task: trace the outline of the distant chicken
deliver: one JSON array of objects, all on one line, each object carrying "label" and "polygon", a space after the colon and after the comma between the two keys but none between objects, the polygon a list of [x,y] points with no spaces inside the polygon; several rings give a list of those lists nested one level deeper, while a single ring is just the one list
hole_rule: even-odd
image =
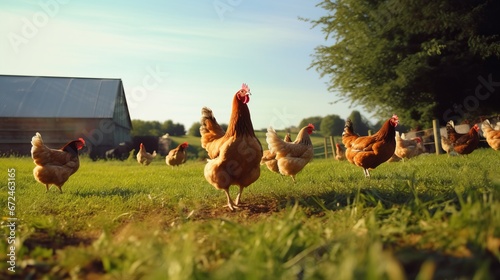
[{"label": "distant chicken", "polygon": [[314,131],[314,127],[311,123],[300,130],[295,141],[293,142],[286,142],[278,137],[274,129],[270,127],[266,135],[266,139],[270,152],[276,154],[276,158],[279,172],[283,175],[290,176],[295,183],[295,175],[300,172],[305,166],[308,163],[312,160],[314,154],[313,151],[313,146],[309,135]]},{"label": "distant chicken", "polygon": [[[360,136],[348,142],[348,146],[346,146],[346,156],[348,161],[362,168],[366,177],[370,177],[369,169],[373,169],[390,159],[394,154],[396,146],[395,133],[395,128],[399,122],[397,115],[394,115],[386,121],[378,132],[370,136]],[[346,121],[346,128],[348,125]]]},{"label": "distant chicken", "polygon": [[343,161],[346,160],[345,152],[344,150],[339,143],[336,143],[336,152],[335,159],[339,161]]},{"label": "distant chicken", "polygon": [[441,136],[441,146],[444,151],[450,156],[454,156],[459,155],[454,151],[453,144],[447,137],[443,136]]},{"label": "distant chicken", "polygon": [[481,129],[486,140],[490,147],[491,147],[495,150],[500,150],[500,130],[494,130],[491,125],[489,120],[485,120],[481,125]]},{"label": "distant chicken", "polygon": [[396,146],[394,154],[398,157],[404,160],[407,159],[417,156],[423,153],[422,140],[418,137],[417,137],[413,139],[404,139],[405,137],[401,137],[398,131],[396,131],[396,137],[395,135],[396,142]]},{"label": "distant chicken", "polygon": [[408,139],[406,137],[405,133],[402,133],[401,136],[402,139],[405,140],[410,140],[415,141],[419,144],[417,144],[418,154],[427,153],[423,141],[422,137],[415,137]]},{"label": "distant chicken", "polygon": [[46,191],[48,191],[51,184],[56,185],[62,194],[62,187],[72,174],[74,174],[79,168],[79,160],[78,151],[82,149],[85,145],[85,141],[81,138],[72,141],[63,146],[61,149],[51,149],[44,145],[41,134],[37,132],[32,138],[31,145],[32,143],[31,154],[32,158],[36,166],[33,170],[33,174],[36,180],[46,186]]},{"label": "distant chicken", "polygon": [[[262,145],[256,136],[254,131],[249,109],[247,104],[250,99],[250,90],[247,84],[242,84],[242,87],[234,95],[232,102],[232,110],[228,126],[226,131],[223,130],[216,120],[211,110],[206,107],[202,108],[201,115],[202,113],[200,130],[201,136],[201,145],[207,151],[209,158],[204,170],[204,175],[207,181],[217,189],[221,189],[225,192],[227,199],[227,206],[231,211],[239,207],[242,191],[260,177],[260,162],[263,155]],[[239,192],[234,203],[229,193],[229,186],[234,185],[239,186]]]},{"label": "distant chicken", "polygon": [[143,144],[144,143],[141,143],[139,152],[138,152],[136,157],[139,164],[146,166],[150,164],[153,161],[157,154],[156,151],[152,151],[154,152],[151,154],[147,152]]},{"label": "distant chicken", "polygon": [[166,164],[170,166],[177,166],[182,164],[185,163],[186,159],[186,150],[188,146],[188,144],[189,143],[185,142],[180,144],[174,149],[170,150],[167,156],[166,157]]},{"label": "distant chicken", "polygon": [[[264,150],[263,152],[263,156],[261,160],[260,165],[265,164],[269,170],[275,172],[275,173],[279,173],[278,163],[276,159],[276,153],[273,153],[269,150]],[[282,141],[287,142],[292,142],[291,140],[290,133],[287,133]]]},{"label": "distant chicken", "polygon": [[459,154],[464,155],[472,153],[477,147],[479,143],[479,137],[478,130],[479,132],[479,127],[476,123],[469,131],[468,133],[463,135],[453,142],[453,150]]}]

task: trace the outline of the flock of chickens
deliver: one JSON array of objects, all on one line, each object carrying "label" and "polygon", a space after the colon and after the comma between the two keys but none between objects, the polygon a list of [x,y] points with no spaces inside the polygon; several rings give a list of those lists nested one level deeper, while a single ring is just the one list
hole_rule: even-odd
[{"label": "flock of chickens", "polygon": [[500,150],[500,126],[498,123],[495,128],[491,125],[490,121],[486,120],[481,123],[481,128],[476,124],[470,129],[468,133],[462,134],[456,132],[454,123],[451,119],[446,125],[447,137],[441,136],[441,145],[444,151],[446,151],[449,155],[466,154],[472,153],[477,147],[479,143],[479,130],[481,129],[486,140],[489,146],[496,150]]},{"label": "flock of chickens", "polygon": [[[186,150],[188,146],[187,142],[179,144],[175,149],[170,150],[165,159],[166,164],[170,166],[177,166],[182,164],[187,160]],[[147,166],[152,162],[157,155],[155,150],[152,154],[147,152],[142,142],[140,148],[136,156],[136,158],[139,164]]]},{"label": "flock of chickens", "polygon": [[[240,88],[232,99],[232,110],[227,129],[223,130],[216,120],[211,109],[204,107],[201,111],[201,145],[207,152],[209,157],[204,169],[204,175],[207,181],[216,188],[224,191],[227,198],[227,207],[232,211],[240,206],[243,189],[255,182],[260,176],[260,165],[265,164],[270,171],[291,177],[295,182],[295,176],[313,159],[313,147],[310,137],[315,128],[310,124],[302,128],[293,142],[288,134],[282,140],[273,128],[268,128],[266,135],[268,150],[264,150],[254,131],[248,106],[250,99],[250,88],[245,84]],[[423,145],[420,138],[407,139],[404,135],[400,135],[395,129],[399,122],[398,116],[394,115],[386,121],[378,132],[369,136],[361,136],[354,132],[352,122],[347,119],[342,136],[342,140],[345,150],[338,143],[336,159],[341,160],[347,159],[351,163],[362,168],[366,177],[370,177],[369,170],[395,158],[410,158],[424,152]],[[45,146],[40,134],[36,133],[32,140],[31,154],[35,164],[33,174],[36,180],[46,186],[47,191],[52,184],[57,186],[61,193],[63,184],[79,169],[78,151],[86,145],[82,138],[70,142],[60,149],[51,149]],[[466,134],[457,134],[451,121],[447,126],[448,135],[442,139],[443,148],[449,153],[469,154],[477,147],[479,140],[479,128],[477,124]],[[184,142],[170,151],[165,160],[167,165],[176,166],[185,162],[188,143]],[[484,121],[481,127],[489,145],[496,150],[500,150],[500,130],[495,130],[488,121]],[[142,143],[136,159],[141,165],[149,165],[156,156],[156,152],[147,153]],[[229,188],[232,184],[239,187],[239,192],[235,200],[230,197]]]}]

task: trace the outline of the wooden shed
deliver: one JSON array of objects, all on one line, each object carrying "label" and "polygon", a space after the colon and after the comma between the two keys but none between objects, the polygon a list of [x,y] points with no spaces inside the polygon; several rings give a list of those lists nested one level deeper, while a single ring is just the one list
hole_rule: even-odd
[{"label": "wooden shed", "polygon": [[46,145],[50,147],[60,147],[69,141],[81,137],[85,139],[87,146],[86,150],[92,158],[104,157],[105,151],[117,146],[122,142],[131,141],[130,131],[132,127],[122,81],[117,79],[21,76],[0,75],[0,155],[16,154],[21,155],[29,155],[31,147],[30,141],[35,132],[40,132]]}]

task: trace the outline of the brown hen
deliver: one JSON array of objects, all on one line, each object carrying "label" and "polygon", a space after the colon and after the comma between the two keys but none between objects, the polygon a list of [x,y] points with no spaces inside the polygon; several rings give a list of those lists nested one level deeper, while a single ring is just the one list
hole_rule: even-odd
[{"label": "brown hen", "polygon": [[395,128],[398,124],[399,121],[397,115],[394,115],[386,121],[378,132],[370,136],[360,136],[349,142],[348,141],[349,146],[346,146],[346,156],[349,161],[357,166],[362,167],[365,175],[365,177],[370,177],[369,169],[373,169],[390,159],[394,154],[396,145],[395,134]]},{"label": "brown hen", "polygon": [[[247,187],[258,179],[260,175],[260,161],[263,155],[262,147],[260,142],[255,135],[248,106],[250,90],[246,84],[243,84],[233,97],[231,114],[228,126],[226,132],[221,128],[210,109],[206,107],[202,108],[201,115],[202,113],[200,130],[201,136],[201,145],[207,151],[209,158],[204,170],[204,175],[207,181],[216,188],[224,191],[227,198],[227,206],[231,211],[238,207],[243,189]],[[229,192],[229,186],[234,185],[239,186],[239,192],[234,202],[231,198]]]},{"label": "brown hen", "polygon": [[85,146],[85,141],[81,138],[71,141],[59,149],[51,149],[44,145],[41,134],[37,132],[32,138],[31,145],[32,143],[31,154],[32,158],[36,166],[33,170],[33,174],[36,180],[46,186],[46,191],[48,191],[51,184],[56,185],[62,194],[62,187],[72,174],[74,174],[79,168],[79,160],[78,151]]}]

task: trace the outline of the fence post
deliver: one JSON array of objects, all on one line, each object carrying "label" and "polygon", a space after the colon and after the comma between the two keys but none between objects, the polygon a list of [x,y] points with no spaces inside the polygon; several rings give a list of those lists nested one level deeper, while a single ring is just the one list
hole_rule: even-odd
[{"label": "fence post", "polygon": [[327,139],[328,138],[324,137],[324,145],[325,159],[329,158],[328,157],[327,144]]},{"label": "fence post", "polygon": [[336,156],[335,142],[333,136],[330,136],[330,143],[331,145],[333,158],[337,157]]},{"label": "fence post", "polygon": [[440,145],[441,141],[440,131],[439,124],[437,119],[433,119],[432,123],[433,127],[434,140],[436,153],[437,155],[441,154],[441,149]]}]

